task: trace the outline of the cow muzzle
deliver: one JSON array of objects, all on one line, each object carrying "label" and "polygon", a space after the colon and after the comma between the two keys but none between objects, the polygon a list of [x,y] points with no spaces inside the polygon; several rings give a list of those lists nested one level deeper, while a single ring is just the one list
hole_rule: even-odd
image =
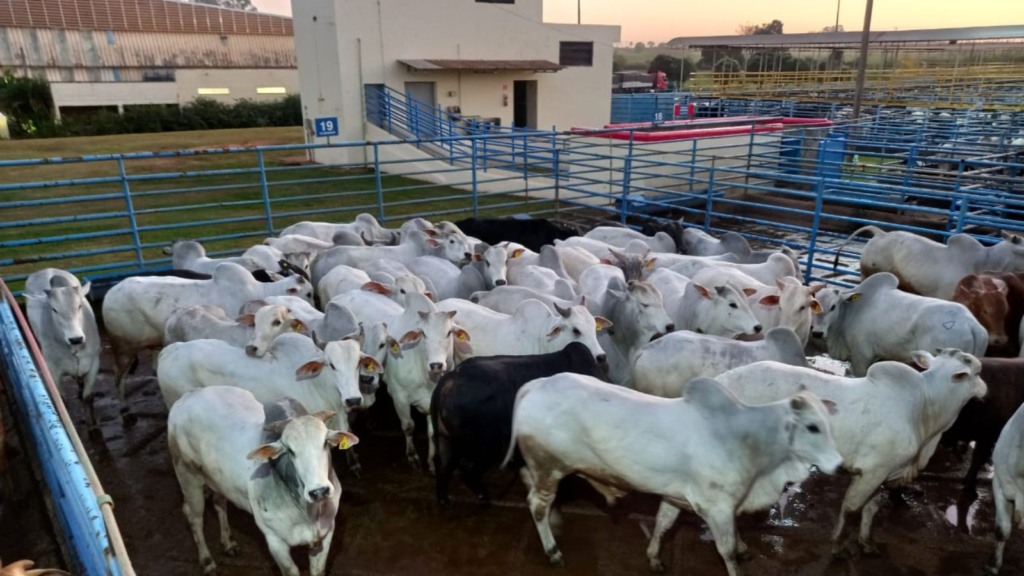
[{"label": "cow muzzle", "polygon": [[445,367],[444,363],[429,363],[429,376],[431,381],[436,383],[445,371]]},{"label": "cow muzzle", "polygon": [[362,403],[362,396],[358,397],[346,398],[344,402],[346,409],[354,409],[360,407]]},{"label": "cow muzzle", "polygon": [[245,348],[245,352],[248,357],[258,357],[258,348],[254,345],[247,345]]},{"label": "cow muzzle", "polygon": [[309,491],[308,494],[310,501],[315,502],[319,502],[324,500],[330,497],[331,487],[327,486],[323,487],[319,487]]},{"label": "cow muzzle", "polygon": [[369,395],[371,394],[375,394],[379,386],[376,377],[372,375],[368,375],[360,374],[359,379],[359,387],[360,393]]}]

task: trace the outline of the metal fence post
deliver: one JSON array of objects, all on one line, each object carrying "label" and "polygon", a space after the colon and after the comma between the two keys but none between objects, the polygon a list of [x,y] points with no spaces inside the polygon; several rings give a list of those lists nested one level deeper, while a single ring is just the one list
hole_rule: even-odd
[{"label": "metal fence post", "polygon": [[264,205],[268,235],[273,236],[274,230],[271,206],[269,195],[268,184],[265,166],[265,160],[263,150],[259,149],[257,153],[261,192]]},{"label": "metal fence post", "polygon": [[622,184],[620,207],[620,223],[625,224],[627,220],[630,184],[631,180],[631,167],[633,155],[634,141],[634,131],[631,130],[629,139],[627,155],[624,161],[623,169]]},{"label": "metal fence post", "polygon": [[139,270],[143,269],[144,265],[140,236],[133,204],[129,181],[127,176],[123,157],[118,156],[117,161],[119,174],[122,184],[122,189],[124,197],[132,235],[136,256],[136,263]]},{"label": "metal fence post", "polygon": [[381,170],[380,166],[379,151],[379,144],[376,142],[373,143],[373,156],[375,181],[378,209],[378,219],[381,223],[385,221],[384,201]]},{"label": "metal fence post", "polygon": [[810,283],[813,276],[813,266],[816,247],[817,236],[819,232],[821,218],[823,207],[823,200],[825,185],[825,177],[819,177],[816,189],[815,206],[808,246],[807,259],[807,264],[805,268],[805,283]]},{"label": "metal fence post", "polygon": [[477,139],[473,138],[471,141],[471,168],[472,190],[472,205],[474,218],[478,218],[479,214],[478,192],[477,183]]},{"label": "metal fence post", "polygon": [[[950,232],[954,227],[954,220],[958,214],[962,214],[960,205],[966,204],[966,199],[961,190],[962,179],[965,163],[964,159],[959,159],[957,173],[956,177],[946,225],[946,232]],[[961,231],[963,227],[962,216],[955,225],[957,232]]]},{"label": "metal fence post", "polygon": [[560,150],[557,148],[553,148],[553,161],[554,183],[555,215],[558,216],[560,208]]},{"label": "metal fence post", "polygon": [[704,227],[704,232],[710,232],[710,228],[712,215],[714,193],[715,173],[716,169],[714,165],[714,160],[713,158],[708,181],[708,188],[706,196]]}]

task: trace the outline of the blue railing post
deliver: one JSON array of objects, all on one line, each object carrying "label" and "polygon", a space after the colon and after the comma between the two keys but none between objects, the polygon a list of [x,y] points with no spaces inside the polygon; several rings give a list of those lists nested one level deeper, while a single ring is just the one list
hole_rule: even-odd
[{"label": "blue railing post", "polygon": [[805,268],[805,284],[810,282],[813,276],[814,256],[815,257],[817,236],[819,232],[820,224],[823,208],[823,201],[825,186],[825,177],[819,177],[816,188],[815,205],[814,212],[808,245],[807,260],[807,264]]},{"label": "blue railing post", "polygon": [[714,159],[712,159],[712,163],[708,180],[708,188],[706,198],[704,226],[704,231],[710,233],[711,227],[711,221],[713,210],[714,187],[715,183],[715,174]]},{"label": "blue railing post", "polygon": [[622,186],[620,206],[620,223],[625,224],[627,220],[628,213],[629,193],[631,185],[631,166],[633,157],[634,143],[634,131],[630,129],[630,135],[629,139],[627,155],[624,161],[623,167]]},{"label": "blue railing post", "polygon": [[561,169],[560,164],[560,151],[557,147],[553,149],[552,163],[554,175],[555,206],[556,214],[559,209],[560,203],[560,173]]},{"label": "blue railing post", "polygon": [[265,160],[263,150],[259,149],[257,153],[260,184],[265,213],[268,236],[274,236],[274,230],[272,213],[266,172],[265,167]]},{"label": "blue railing post", "polygon": [[[472,206],[474,218],[479,218],[479,211],[477,179],[477,139],[473,138],[471,141],[471,167],[472,189]],[[484,144],[486,145],[486,140]]]},{"label": "blue railing post", "polygon": [[127,176],[123,157],[119,155],[117,161],[120,179],[130,225],[136,256],[136,264],[139,270],[143,269],[144,265],[141,242],[137,222],[136,215],[134,210],[129,181]]},{"label": "blue railing post", "polygon": [[966,203],[965,195],[961,192],[962,177],[964,169],[965,163],[964,159],[958,159],[958,166],[957,175],[955,180],[953,194],[951,194],[951,199],[946,227],[946,231],[949,232],[955,227],[959,233],[963,226],[962,219],[954,227],[954,220],[960,212],[959,205]]},{"label": "blue railing post", "polygon": [[375,182],[378,208],[378,220],[383,223],[385,220],[384,197],[383,192],[382,177],[379,154],[379,144],[375,141],[373,144],[373,155]]}]

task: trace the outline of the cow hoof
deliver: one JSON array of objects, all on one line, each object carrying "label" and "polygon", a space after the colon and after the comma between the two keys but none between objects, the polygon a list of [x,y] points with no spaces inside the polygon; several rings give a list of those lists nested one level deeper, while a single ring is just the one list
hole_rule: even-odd
[{"label": "cow hoof", "polygon": [[239,554],[240,548],[236,541],[231,541],[224,549],[225,554],[230,557],[235,557]]},{"label": "cow hoof", "polygon": [[211,557],[207,557],[200,560],[201,567],[202,565],[203,574],[208,576],[216,573],[217,565]]},{"label": "cow hoof", "polygon": [[991,565],[987,565],[982,571],[981,576],[994,576],[998,574],[999,568]]},{"label": "cow hoof", "polygon": [[878,556],[880,552],[877,546],[874,542],[860,542],[860,546],[862,554],[866,556]]},{"label": "cow hoof", "polygon": [[421,470],[422,468],[420,460],[418,456],[414,454],[410,455],[407,455],[407,461],[410,467],[416,470]]},{"label": "cow hoof", "polygon": [[735,556],[737,562],[745,562],[749,561],[753,559],[753,553],[748,550],[749,549],[745,549],[737,552]]},{"label": "cow hoof", "polygon": [[834,559],[841,560],[845,560],[851,558],[852,554],[847,546],[839,543],[834,543],[832,547],[831,553]]},{"label": "cow hoof", "polygon": [[654,573],[662,573],[666,572],[666,567],[663,562],[659,559],[654,559],[650,561],[649,566],[650,571]]},{"label": "cow hoof", "polygon": [[548,555],[550,565],[554,567],[565,567],[565,563],[564,558],[561,552],[556,548],[547,553]]}]

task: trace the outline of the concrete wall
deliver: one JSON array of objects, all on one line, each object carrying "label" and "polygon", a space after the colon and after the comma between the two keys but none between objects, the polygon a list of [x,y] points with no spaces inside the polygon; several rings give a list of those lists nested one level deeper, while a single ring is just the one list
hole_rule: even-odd
[{"label": "concrete wall", "polygon": [[178,91],[174,82],[75,82],[73,83],[51,83],[51,89],[58,119],[62,108],[81,106],[118,106],[148,104],[178,104]]},{"label": "concrete wall", "polygon": [[[514,4],[493,4],[464,0],[433,0],[429,2],[378,2],[374,0],[304,0],[292,4],[304,110],[310,128],[315,117],[338,116],[341,130],[338,140],[365,140],[363,89],[364,84],[383,84],[403,92],[407,81],[436,82],[435,99],[442,108],[457,105],[465,115],[500,118],[502,125],[509,126],[513,119],[513,83],[516,79],[537,81],[536,127],[541,128],[603,125],[609,121],[612,44],[620,39],[619,26],[582,26],[542,24],[543,0],[519,0]],[[448,71],[412,72],[399,59],[546,60],[558,63],[560,41],[594,41],[593,67],[570,67],[554,73],[517,72],[481,73]],[[318,162],[346,162],[356,158],[338,150],[317,152]],[[310,142],[317,140],[307,131]]]}]

